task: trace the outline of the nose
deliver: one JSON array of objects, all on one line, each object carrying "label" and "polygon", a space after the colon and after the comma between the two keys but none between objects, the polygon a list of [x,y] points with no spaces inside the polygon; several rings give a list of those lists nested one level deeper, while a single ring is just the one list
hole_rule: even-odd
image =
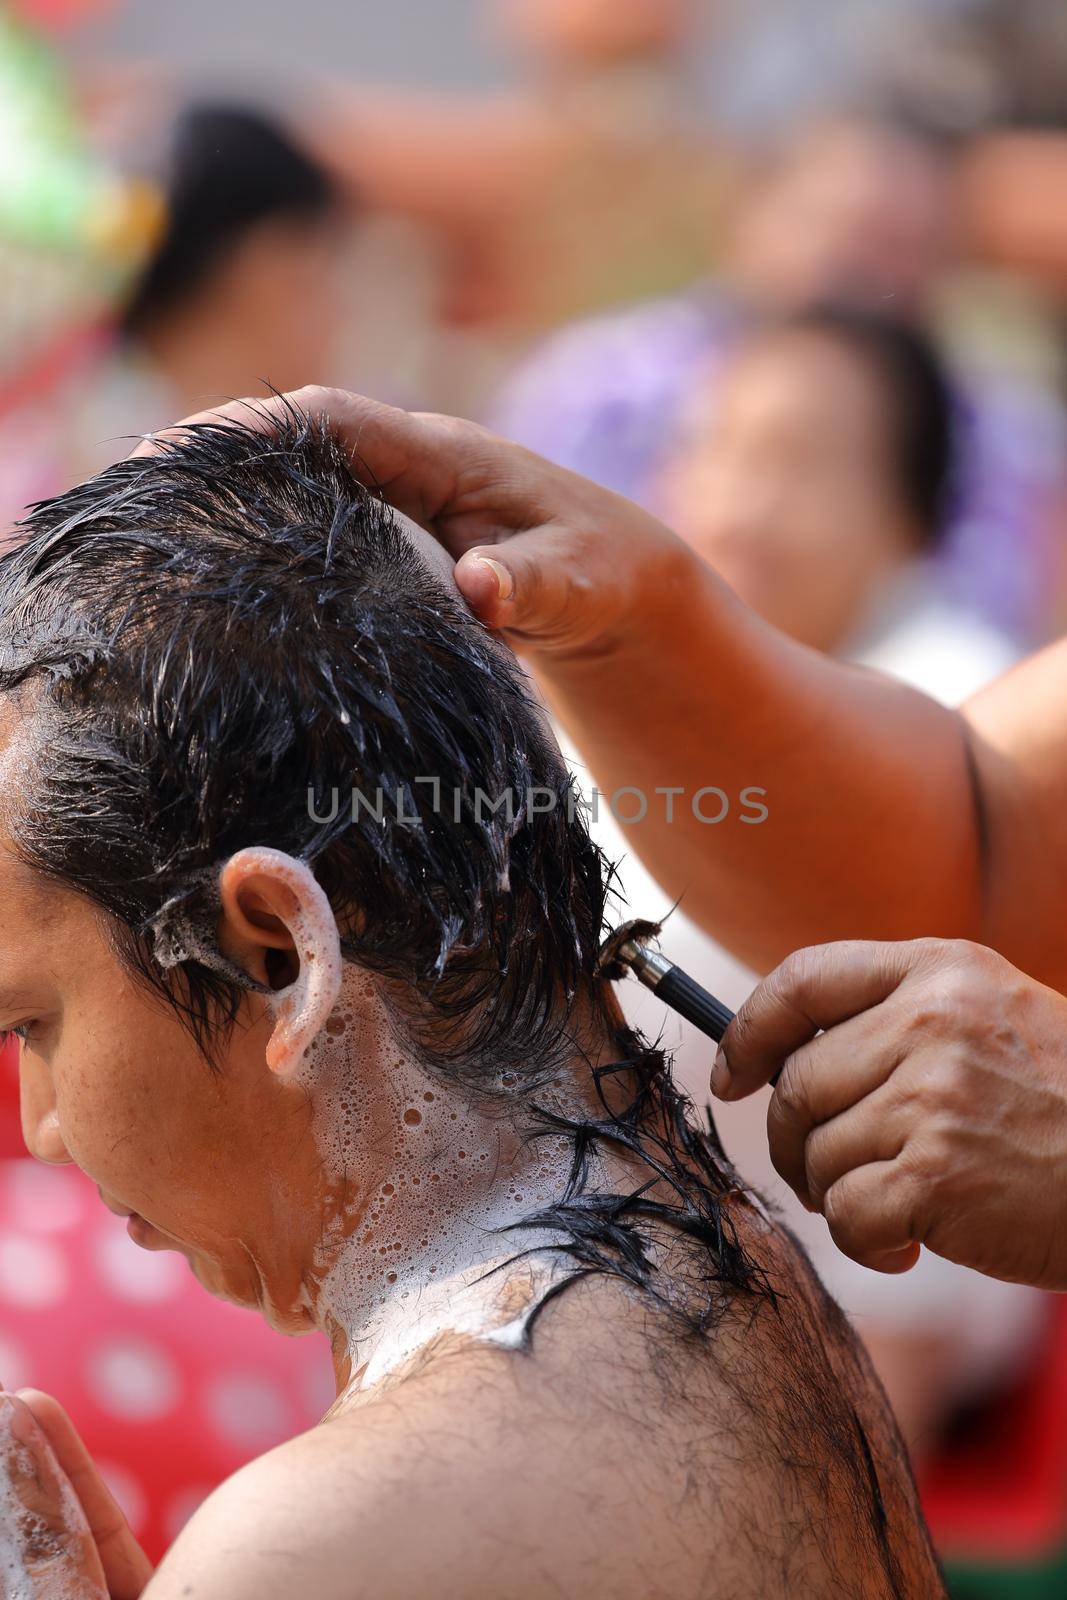
[{"label": "nose", "polygon": [[49,1074],[41,1064],[30,1059],[26,1050],[22,1047],[19,1061],[20,1109],[23,1139],[31,1155],[38,1160],[50,1164],[71,1164],[73,1159],[68,1150],[61,1132],[53,1088]]}]

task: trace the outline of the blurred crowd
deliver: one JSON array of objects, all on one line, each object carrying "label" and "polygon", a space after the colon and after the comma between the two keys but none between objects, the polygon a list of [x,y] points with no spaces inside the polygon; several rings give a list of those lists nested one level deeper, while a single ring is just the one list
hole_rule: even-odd
[{"label": "blurred crowd", "polygon": [[[510,54],[511,84],[480,95],[374,83],[355,44],[331,75],[256,92],[194,96],[162,57],[107,59],[73,49],[92,0],[0,0],[0,529],[25,507],[127,453],[133,438],[226,398],[326,381],[420,408],[460,411],[649,506],[716,567],[748,605],[811,648],[902,677],[953,705],[1067,626],[1067,13],[1023,0],[824,5],[826,71],[797,80],[793,55],[813,8],[780,0],[741,9],[715,0],[480,0],[479,24]],[[37,1384],[62,1396],[154,1554],[220,1475],[317,1416],[330,1396],[325,1351],[285,1346],[241,1311],[209,1304],[194,1281],[136,1256],[76,1173],[29,1173],[20,1149],[11,1058],[0,1075],[0,1381]],[[836,1256],[818,1220],[799,1211],[768,1167],[758,1099],[719,1116],[725,1143],[743,1174],[780,1203],[870,1348],[915,1459],[931,1524],[957,1596],[1060,1594],[1067,1579],[1067,1318],[1054,1298],[985,1280],[928,1256],[904,1279],[883,1279]],[[753,980],[684,918],[684,901],[666,923],[672,956],[735,1005]],[[603,813],[597,825],[633,915],[663,916],[667,899],[628,852],[624,829]],[[645,998],[632,1015],[670,1047],[696,1100],[706,1097],[708,1046]],[[733,71],[693,75],[692,52],[715,26]]]}]

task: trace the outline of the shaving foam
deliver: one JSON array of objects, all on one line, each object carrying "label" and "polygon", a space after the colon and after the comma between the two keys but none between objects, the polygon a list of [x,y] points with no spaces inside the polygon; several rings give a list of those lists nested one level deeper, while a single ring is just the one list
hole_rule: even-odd
[{"label": "shaving foam", "polygon": [[[298,1076],[312,1099],[314,1133],[331,1193],[329,1212],[315,1258],[307,1307],[315,1323],[346,1347],[353,1388],[369,1388],[444,1334],[460,1335],[515,1349],[523,1343],[530,1319],[563,1273],[573,1270],[548,1233],[507,1229],[558,1197],[565,1185],[570,1162],[570,1141],[556,1134],[522,1150],[509,1127],[467,1104],[457,1086],[441,1083],[400,1048],[369,976],[348,967],[334,1011],[307,1050]],[[516,1146],[509,1158],[501,1154],[509,1139]]]}]

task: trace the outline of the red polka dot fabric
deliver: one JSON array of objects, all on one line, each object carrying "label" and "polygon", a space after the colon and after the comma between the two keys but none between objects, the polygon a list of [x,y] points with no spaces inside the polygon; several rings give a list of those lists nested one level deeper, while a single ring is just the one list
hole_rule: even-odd
[{"label": "red polka dot fabric", "polygon": [[32,1384],[53,1394],[64,1404],[152,1560],[158,1559],[208,1491],[250,1459],[316,1422],[334,1398],[332,1371],[325,1339],[287,1339],[271,1331],[257,1314],[214,1300],[198,1285],[181,1255],[140,1251],[127,1236],[124,1221],[105,1210],[92,1183],[74,1167],[46,1168],[24,1154],[13,1093],[14,1051],[5,1050],[0,1061],[0,1383],[10,1389]]}]

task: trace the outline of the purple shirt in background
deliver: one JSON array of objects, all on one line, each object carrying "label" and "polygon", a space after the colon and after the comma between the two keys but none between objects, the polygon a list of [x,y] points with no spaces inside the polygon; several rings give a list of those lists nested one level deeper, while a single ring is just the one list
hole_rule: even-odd
[{"label": "purple shirt in background", "polygon": [[[654,510],[654,485],[696,384],[706,382],[717,361],[725,361],[744,334],[747,321],[727,295],[704,290],[593,318],[553,335],[521,365],[498,399],[489,421],[496,431]],[[955,514],[936,562],[946,595],[967,606],[1024,645],[1043,641],[1048,624],[1046,598],[1055,573],[1051,547],[1050,511],[1062,482],[1067,451],[1067,421],[1049,394],[1014,383],[986,381],[959,389],[959,479]]]}]

